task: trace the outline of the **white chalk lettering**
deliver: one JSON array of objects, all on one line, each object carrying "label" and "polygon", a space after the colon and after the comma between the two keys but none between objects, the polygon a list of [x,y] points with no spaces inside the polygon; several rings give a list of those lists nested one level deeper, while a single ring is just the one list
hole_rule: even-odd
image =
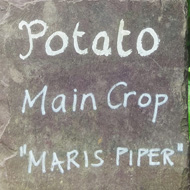
[{"label": "white chalk lettering", "polygon": [[[77,95],[75,94],[73,96],[73,106],[72,107],[74,113],[76,111],[77,101]],[[77,90],[77,89],[74,89],[74,91],[76,94]]]},{"label": "white chalk lettering", "polygon": [[[155,123],[156,121],[158,109],[161,105],[165,104],[168,100],[168,96],[165,94],[156,94],[156,99],[154,111],[152,122]],[[163,98],[163,100],[161,101],[158,100],[161,98]]]},{"label": "white chalk lettering", "polygon": [[156,149],[150,149],[149,152],[148,157],[149,155],[149,165],[152,166],[156,166],[160,165],[160,162],[153,162],[152,158],[154,157],[158,157],[159,155],[159,154],[155,152],[160,152],[160,149],[158,148],[154,148]]},{"label": "white chalk lettering", "polygon": [[[45,48],[47,55],[52,56],[54,56],[60,54],[64,52],[68,45],[68,37],[64,32],[58,31],[56,32],[54,32],[47,40],[45,46]],[[54,50],[56,51],[52,50],[51,46],[50,48],[50,44],[54,37],[55,37],[58,36],[62,39],[63,44],[61,48],[58,50]]]},{"label": "white chalk lettering", "polygon": [[[147,56],[151,54],[157,50],[159,46],[160,40],[158,36],[155,31],[151,28],[145,28],[147,29],[143,29],[140,33],[137,39],[137,46],[136,44],[138,53],[139,54],[142,56]],[[148,50],[145,50],[142,45],[142,39],[144,35],[146,32],[150,34],[153,38],[154,42],[152,49]]]},{"label": "white chalk lettering", "polygon": [[[56,151],[51,154],[47,154],[44,150],[39,157],[39,158],[37,162],[32,150],[31,149],[28,153],[28,173],[32,173],[32,167],[37,167],[41,164],[41,168],[40,168],[42,173],[46,173],[46,168],[47,168],[52,172],[58,171],[62,174],[66,173],[65,172],[63,168],[65,162],[67,162],[67,165],[65,165],[66,169],[69,171],[73,168],[80,168],[81,165],[85,168],[89,168],[89,166],[92,168],[97,168],[103,166],[104,162],[105,162],[103,158],[103,150],[99,150],[93,151],[94,159],[90,161],[91,156],[89,156],[87,151],[83,151],[79,153],[78,150],[74,150],[69,152],[66,152],[66,161],[60,160],[58,159]],[[162,150],[159,148],[154,148],[148,149],[144,148],[140,148],[136,151],[137,150],[130,150],[129,148],[125,147],[118,147],[116,148],[115,163],[116,167],[133,167],[134,164],[139,167],[144,167],[149,166],[154,167],[163,166],[167,165],[171,167],[174,166],[174,162],[172,160],[172,156],[174,156],[175,152],[174,150],[167,148],[166,148]],[[45,161],[48,160],[50,159],[46,156],[51,156],[52,161],[50,163]],[[22,159],[27,155],[27,151],[19,158],[23,158]],[[77,162],[76,159],[80,160],[80,166]],[[24,148],[27,145],[24,145],[20,146]],[[159,162],[162,158],[163,162]],[[22,151],[20,147],[20,152],[21,151]],[[120,161],[123,160],[123,162]],[[134,154],[135,156],[132,155]],[[143,165],[142,163],[143,160]],[[83,162],[84,164],[81,163]]]},{"label": "white chalk lettering", "polygon": [[85,167],[88,167],[89,166],[88,157],[87,151],[84,151],[85,164]]},{"label": "white chalk lettering", "polygon": [[173,155],[174,155],[175,152],[173,150],[169,149],[165,149],[160,153],[163,154],[163,163],[165,166],[168,162],[170,166],[173,166],[175,164],[171,161],[170,157]]},{"label": "white chalk lettering", "polygon": [[[142,94],[138,100],[138,103],[139,107],[145,108],[146,107],[150,105],[152,99],[150,95],[150,94],[145,93],[143,94]],[[146,103],[142,103],[142,99],[145,97],[149,99],[148,100]]]},{"label": "white chalk lettering", "polygon": [[148,149],[146,149],[142,148],[138,150],[138,157],[137,162],[137,166],[141,166],[141,158],[147,154],[148,154]]},{"label": "white chalk lettering", "polygon": [[[160,41],[159,37],[154,30],[155,29],[149,28],[144,28],[139,34],[137,39],[136,46],[137,51],[140,56],[147,56],[153,53],[158,49]],[[25,25],[26,29],[27,29],[29,41],[29,49],[26,55],[24,55],[20,54],[19,57],[23,60],[27,59],[31,54],[33,49],[33,40],[44,36],[48,29],[47,23],[41,20],[34,20],[29,23],[25,21],[21,21],[18,26],[21,31]],[[69,42],[69,38],[66,33],[65,33],[61,31],[56,31],[48,37],[45,43],[45,51],[47,55],[51,56],[55,56],[60,54],[64,52],[68,46]],[[99,56],[108,56],[112,54],[112,48],[108,46],[110,46],[110,39],[107,32],[105,31],[100,31],[95,37],[92,43],[92,49],[95,54]],[[127,30],[124,30],[124,21],[125,20],[121,19],[119,25],[117,37],[117,51],[119,56],[123,58],[128,56],[134,51],[131,49],[125,50],[123,42],[125,37],[130,35],[131,31]],[[76,54],[77,53],[80,55],[86,55],[88,52],[88,48],[82,49],[79,46],[79,38],[83,38],[83,37],[86,33],[83,31],[79,31],[79,21],[74,28],[72,38],[73,36],[73,43]],[[145,34],[146,33],[148,33],[153,39],[153,45],[151,49],[148,50],[144,50],[142,41]],[[51,45],[51,41],[56,37],[60,37],[63,43],[61,48],[57,50],[53,50],[50,45]],[[40,25],[44,28],[39,32],[33,35],[31,28],[36,25]],[[101,38],[103,38],[103,46],[102,48],[98,48],[98,43]]]},{"label": "white chalk lettering", "polygon": [[111,97],[110,99],[112,91],[117,87],[121,85],[125,86],[126,88],[127,84],[128,83],[122,82],[120,82],[114,85],[113,86],[108,93],[107,100],[108,106],[112,109],[118,109],[122,104],[122,103],[115,105],[115,106],[111,104]]},{"label": "white chalk lettering", "polygon": [[[81,166],[74,160],[77,158],[78,154],[79,154],[77,150],[74,150],[70,152],[67,152],[67,170],[70,170],[71,168],[71,163],[77,167],[78,168]],[[72,155],[74,154],[74,155],[72,158],[71,155]]]},{"label": "white chalk lettering", "polygon": [[88,53],[88,49],[87,48],[83,50],[80,49],[78,43],[78,37],[82,37],[85,33],[86,32],[78,31],[79,25],[79,23],[77,23],[73,33],[74,45],[75,51],[79,54],[84,55]]},{"label": "white chalk lettering", "polygon": [[117,49],[118,53],[120,56],[121,57],[125,57],[129,56],[132,52],[132,51],[131,49],[127,51],[125,51],[123,50],[123,46],[122,44],[124,36],[130,35],[131,32],[127,30],[122,29],[124,28],[124,22],[123,18],[120,22],[118,34],[117,43]]},{"label": "white chalk lettering", "polygon": [[[126,88],[128,83],[124,82],[119,82],[114,85],[111,88],[108,92],[107,97],[107,103],[109,108],[115,110],[122,106],[123,108],[127,108],[128,104],[129,97],[137,95],[136,91],[131,91],[127,93],[124,93],[123,98],[124,99],[119,102],[121,103],[115,103],[115,106],[114,104],[111,100],[112,96],[115,96],[119,91],[121,87],[119,86],[123,86]],[[32,108],[36,102],[40,97],[41,95],[41,114],[44,115],[46,114],[45,107],[46,96],[48,87],[45,85],[41,91],[32,99],[29,90],[25,90],[25,94],[22,107],[22,113],[25,113],[27,104],[29,105],[29,108]],[[66,113],[66,97],[64,94],[60,94],[53,98],[53,99],[50,106],[53,112],[57,113],[63,111],[61,112]],[[168,96],[165,94],[156,94],[155,97],[154,110],[152,118],[152,122],[155,123],[157,118],[158,112],[161,106],[165,104],[168,100]],[[85,105],[88,100],[92,102],[92,108],[93,110],[97,110],[97,105],[96,101],[95,96],[92,92],[87,94],[82,94],[82,97],[80,106],[80,110],[84,110]],[[140,108],[144,108],[149,106],[152,102],[152,98],[150,94],[146,93],[144,93],[140,95],[140,96],[137,103]],[[74,89],[73,98],[69,97],[73,101],[69,107],[72,107],[71,108],[74,113],[77,109],[78,97],[77,93],[77,89]]]},{"label": "white chalk lettering", "polygon": [[128,152],[128,148],[119,147],[117,148],[116,159],[116,165],[119,166],[120,156]]},{"label": "white chalk lettering", "polygon": [[94,94],[90,93],[86,94],[83,94],[83,95],[80,108],[82,110],[84,110],[84,106],[87,98],[90,97],[91,97],[92,102],[93,110],[97,110],[96,102],[95,99]]},{"label": "white chalk lettering", "polygon": [[[94,40],[92,45],[92,49],[96,55],[102,56],[103,55],[107,56],[111,54],[111,48],[109,48],[109,38],[106,31],[105,31],[98,33]],[[100,38],[104,38],[103,49],[101,50],[97,49],[97,45]]]},{"label": "white chalk lettering", "polygon": [[[44,36],[44,35],[46,32],[48,28],[47,24],[44,21],[40,20],[33,20],[35,21],[31,21],[29,24],[25,21],[21,21],[19,24],[19,29],[22,30],[23,30],[23,26],[26,26],[26,28],[28,32],[29,41],[29,45],[30,45],[28,53],[24,56],[21,54],[19,55],[21,59],[25,60],[25,59],[29,57],[32,52],[33,48],[33,39],[37,39],[43,36]],[[43,28],[44,29],[40,32],[36,34],[32,34],[31,28],[33,25],[37,25],[35,24],[40,24]]]},{"label": "white chalk lettering", "polygon": [[135,95],[136,95],[136,92],[134,91],[128,93],[124,93],[124,98],[123,107],[126,108],[127,107],[128,99],[130,96]]},{"label": "white chalk lettering", "polygon": [[130,152],[129,165],[132,166],[133,164],[133,151],[132,150],[128,151]]},{"label": "white chalk lettering", "polygon": [[35,97],[31,102],[31,100],[28,90],[25,90],[25,97],[23,102],[22,113],[25,113],[26,102],[28,101],[29,106],[30,108],[33,107],[34,104],[37,99],[42,95],[41,110],[42,115],[45,115],[46,114],[45,109],[45,99],[47,90],[47,86],[44,86],[44,87],[41,92],[38,92],[40,93],[36,96]]},{"label": "white chalk lettering", "polygon": [[63,175],[64,171],[61,165],[62,163],[63,165],[64,161],[59,161],[57,157],[57,155],[54,151],[53,156],[51,167],[51,171],[53,172],[54,171],[54,167],[57,166],[58,166],[60,173],[62,173]]},{"label": "white chalk lettering", "polygon": [[40,165],[41,162],[42,164],[42,173],[46,173],[46,168],[45,164],[46,156],[46,152],[44,151],[41,156],[40,158],[36,163],[36,161],[34,157],[32,149],[30,152],[29,150],[29,160],[28,169],[28,173],[31,173],[32,171],[32,165],[36,166],[36,167]]},{"label": "white chalk lettering", "polygon": [[[52,106],[52,110],[55,112],[60,112],[58,111],[63,110],[61,111],[65,113],[66,111],[65,106],[65,102],[66,98],[64,94],[61,94],[59,95],[53,99]],[[55,101],[59,98],[61,98],[61,100],[60,107],[59,105],[56,109],[55,106]]]},{"label": "white chalk lettering", "polygon": [[103,165],[104,161],[103,159],[98,156],[98,154],[100,154],[104,152],[102,150],[98,150],[94,152],[94,156],[98,161],[99,159],[99,163],[95,164],[92,163],[91,166],[94,167],[99,167]]}]

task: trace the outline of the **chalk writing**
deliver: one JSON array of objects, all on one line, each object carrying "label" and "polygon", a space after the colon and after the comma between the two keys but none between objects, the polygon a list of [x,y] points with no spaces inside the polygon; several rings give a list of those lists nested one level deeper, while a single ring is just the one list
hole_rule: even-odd
[{"label": "chalk writing", "polygon": [[[41,165],[41,169],[42,173],[47,173],[47,168],[52,172],[54,172],[56,167],[62,175],[66,170],[68,171],[75,168],[79,168],[82,166],[86,168],[91,167],[102,167],[106,161],[104,157],[104,150],[95,150],[93,154],[94,154],[94,161],[93,162],[89,160],[89,155],[92,154],[87,151],[82,151],[74,150],[67,152],[64,157],[64,160],[60,160],[56,152],[53,152],[52,155],[46,152],[47,151],[42,151],[41,155],[37,157],[31,149],[26,156],[28,157],[28,173],[32,173],[32,168],[37,167]],[[133,167],[131,166],[143,167],[147,165],[150,166],[170,166],[170,167],[174,166],[174,162],[173,162],[172,158],[175,154],[174,150],[167,148],[162,149],[158,148],[153,148],[149,149],[145,148],[140,148],[137,150],[131,150],[126,147],[117,147],[113,160],[116,167],[119,167],[121,160],[125,163],[125,167]],[[49,169],[48,167],[48,163],[46,162],[47,156],[51,158],[51,163]],[[79,164],[77,159],[83,158],[84,162],[83,164]],[[21,147],[25,147],[25,145]]]},{"label": "chalk writing", "polygon": [[[151,28],[144,28],[140,33],[137,39],[136,46],[137,51],[139,55],[143,57],[149,55],[153,53],[158,49],[160,41],[159,37],[155,31]],[[19,30],[23,30],[24,25],[26,28],[28,33],[29,43],[29,49],[26,55],[20,54],[19,57],[23,60],[27,59],[31,54],[33,49],[33,40],[40,38],[44,36],[48,29],[48,24],[41,20],[34,20],[29,23],[25,21],[21,21],[19,24]],[[69,44],[69,38],[66,33],[65,33],[61,31],[57,31],[55,32],[49,36],[45,44],[45,51],[48,56],[55,56],[64,53]],[[92,49],[94,53],[95,54],[99,56],[108,56],[112,54],[112,50],[110,46],[110,39],[107,32],[105,31],[100,31],[95,37],[92,43]],[[132,33],[128,30],[124,30],[124,21],[123,18],[120,22],[118,31],[117,42],[117,47],[118,55],[121,57],[125,57],[129,56],[132,52],[132,48],[126,51],[123,50],[123,41],[124,37],[129,35]],[[83,31],[79,31],[79,25],[80,23],[78,22],[75,27],[73,34],[74,48],[77,54],[83,55],[88,54],[88,48],[83,49],[85,50],[80,49],[78,41],[78,37],[82,38],[85,34],[85,32]],[[144,49],[142,44],[142,40],[144,36],[145,33],[148,33],[153,40],[153,45],[151,49],[147,50]],[[60,38],[62,42],[62,46],[60,49],[56,50],[52,50],[51,45],[52,40],[56,37]],[[43,29],[43,30],[37,33],[33,34],[31,28],[35,25],[41,25]],[[97,49],[98,43],[101,38],[103,38],[103,45],[102,49]]]},{"label": "chalk writing", "polygon": [[177,146],[177,151],[182,152],[183,152],[183,143],[178,143]]},{"label": "chalk writing", "polygon": [[[140,95],[140,96],[137,103],[140,109],[141,108],[145,108],[149,106],[152,102],[152,98],[154,98],[154,110],[152,120],[153,123],[155,123],[157,118],[158,113],[158,109],[168,101],[168,97],[167,94],[156,94],[155,96],[151,96],[151,95],[147,93],[144,93]],[[41,114],[44,115],[46,114],[45,107],[46,96],[48,88],[47,86],[44,86],[42,90],[32,99],[29,93],[29,90],[25,90],[25,95],[22,108],[22,113],[24,114],[26,110],[26,106],[28,102],[29,107],[32,108],[37,99],[41,96],[42,96],[41,101]],[[118,105],[113,105],[111,98],[113,91],[121,86],[125,88],[127,87],[127,83],[125,82],[119,82],[112,86],[107,95],[107,104],[109,108],[115,110],[122,106],[125,108],[127,107],[127,104],[130,96],[135,96],[137,95],[136,91],[132,91],[127,93],[124,93],[123,98],[124,96],[123,102],[116,104]],[[66,97],[64,94],[60,94],[53,98],[53,99],[51,107],[53,112],[58,113],[56,112],[61,112],[66,113]],[[92,108],[93,110],[97,110],[97,103],[94,94],[90,92],[90,93],[82,95],[82,98],[80,106],[80,110],[83,111],[85,106],[86,100],[90,99],[92,103]],[[75,112],[76,111],[77,99],[77,89],[74,89],[73,102],[72,107],[72,111]],[[57,107],[55,107],[55,102],[59,99],[61,99],[61,104]],[[145,98],[149,99],[148,100],[145,104],[141,101]]]},{"label": "chalk writing", "polygon": [[[27,169],[29,174],[31,174],[33,170],[41,170],[42,173],[46,173],[48,170],[52,172],[59,172],[62,174],[71,170],[76,170],[82,167],[87,168],[96,168],[103,167],[107,161],[104,155],[104,151],[100,149],[99,150],[83,151],[74,149],[59,155],[55,152],[44,151],[36,153],[32,150],[27,151],[27,147],[26,144],[20,147],[20,157],[28,157],[28,165]],[[71,107],[73,112],[83,111],[89,107],[94,111],[99,109],[98,95],[90,91],[79,95],[77,88],[71,89],[72,95],[68,97],[66,94],[56,94],[53,98],[47,97],[48,93],[48,86],[44,85],[39,91],[32,95],[30,89],[26,89],[24,93],[24,98],[22,104],[22,113],[24,114],[32,109],[37,100],[40,99],[40,105],[39,107],[41,115],[46,115],[46,109],[48,108],[53,112],[66,114]],[[158,116],[166,105],[169,99],[168,95],[163,92],[149,93],[145,90],[144,92],[140,92],[133,90],[128,90],[128,84],[124,81],[120,81],[112,84],[109,89],[105,89],[105,102],[108,109],[115,110],[121,109],[121,108],[130,110],[129,108],[131,99],[135,97],[138,109],[145,109],[152,105],[152,113],[147,113],[153,123],[156,123]],[[79,21],[73,30],[71,41],[65,32],[61,31],[56,31],[49,36],[45,42],[44,47],[47,56],[55,56],[64,53],[72,40],[74,48],[75,52],[80,55],[87,55],[91,49],[96,56],[108,56],[112,55],[112,48],[110,44],[111,40],[108,31],[99,31],[90,43],[90,46],[81,48],[79,42],[79,38],[83,38],[87,33],[81,29]],[[148,166],[152,167],[165,166],[172,167],[175,165],[174,161],[175,150],[168,148],[138,148],[137,150],[133,150],[128,147],[116,147],[113,154],[112,161],[112,166],[119,167],[144,167]],[[141,30],[135,43],[138,56],[145,57],[151,55],[159,48],[160,40],[158,35],[153,28],[148,27]],[[19,24],[19,29],[23,30],[25,26],[28,35],[29,47],[27,54],[22,53],[19,55],[20,59],[25,60],[31,55],[34,48],[34,41],[44,37],[49,27],[46,22],[37,19],[30,22],[22,21]],[[134,50],[130,48],[129,44],[124,43],[124,39],[128,37],[129,39],[132,32],[126,29],[124,20],[122,18],[118,24],[117,39],[116,45],[119,57],[124,58],[130,56]],[[153,45],[147,49],[143,49],[143,39],[146,34],[153,41]],[[52,48],[52,42],[57,36],[60,40],[62,45],[58,49]],[[34,34],[31,28],[37,25],[41,26],[42,29]],[[177,152],[183,152],[183,143],[177,143]],[[122,98],[118,101],[113,98],[117,95]],[[98,44],[103,40],[102,47]],[[69,98],[69,104],[67,101]],[[51,160],[50,162],[46,160]]]},{"label": "chalk writing", "polygon": [[26,155],[27,145],[25,143],[24,145],[20,147],[20,157],[24,157],[22,156]]}]

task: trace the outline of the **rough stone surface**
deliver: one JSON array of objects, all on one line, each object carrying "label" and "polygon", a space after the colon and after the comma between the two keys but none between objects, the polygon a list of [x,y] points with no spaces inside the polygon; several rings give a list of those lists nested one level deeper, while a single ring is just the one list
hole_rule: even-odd
[{"label": "rough stone surface", "polygon": [[[73,190],[77,189],[84,190],[172,190],[184,190],[189,188],[188,149],[188,132],[186,113],[187,106],[186,101],[185,79],[184,75],[186,66],[184,45],[185,41],[186,25],[185,0],[145,0],[141,1],[135,0],[92,1],[72,0],[46,1],[38,0],[2,0],[0,4],[0,67],[0,174],[0,189],[7,190],[62,190]],[[136,46],[138,35],[143,29],[151,27],[159,35],[160,43],[158,49],[151,55],[143,57],[139,55]],[[24,60],[20,59],[19,54],[25,55],[29,49],[29,41],[26,27],[19,29],[19,23],[23,20],[29,23],[37,19],[42,20],[49,26],[44,36],[34,40],[34,47],[30,56]],[[45,44],[49,36],[57,31],[65,32],[69,38],[69,44],[64,53],[54,56],[47,56],[45,49]],[[110,39],[111,55],[107,56],[97,56],[92,49],[92,43],[96,35],[102,31],[106,31]],[[46,115],[41,114],[41,96],[31,109],[26,103],[26,112],[22,113],[22,108],[26,90],[28,90],[32,100],[47,84],[48,87],[45,103]],[[124,29],[131,31],[131,35],[124,37],[123,46],[125,51],[132,49],[131,55],[123,58],[118,55],[117,48],[117,39],[119,24],[123,18],[124,22]],[[129,96],[127,108],[121,106],[115,110],[110,109],[107,103],[107,95],[112,86],[120,82],[127,82],[127,87],[121,86],[115,89],[111,96],[111,100],[114,105],[123,102],[124,94],[136,90],[136,96]],[[42,173],[41,163],[38,167],[32,166],[32,172],[28,174],[29,153],[31,149],[37,162],[43,151],[46,151],[46,173]],[[137,167],[138,152],[139,148],[151,149],[156,148],[160,149],[153,158],[153,162],[160,162],[159,166],[150,166],[150,160],[147,154],[141,158],[141,165]],[[73,45],[73,31],[79,21],[79,31],[85,31],[85,35],[77,40],[81,49],[88,48],[88,54],[84,55],[77,54]],[[66,98],[66,113],[61,112],[55,113],[51,109],[53,99],[60,94],[64,94]],[[167,94],[169,98],[165,104],[159,107],[156,122],[152,122],[156,94]],[[120,165],[116,167],[116,152],[118,147],[124,147],[133,151],[133,165],[129,166],[129,152],[120,156]],[[71,169],[67,171],[67,153],[76,149],[79,153],[75,161],[80,165],[80,169],[71,164]],[[153,100],[147,108],[140,108],[137,103],[142,93],[149,93]],[[97,110],[93,110],[91,100],[87,99],[84,110],[80,110],[82,96],[89,93],[93,93],[97,104]],[[51,172],[52,156],[54,151],[57,155],[58,159],[63,162],[64,175],[57,166]],[[174,154],[169,159],[174,163],[172,167],[167,160],[164,166],[162,150],[167,148],[173,150]],[[142,40],[144,49],[151,49],[153,40],[147,33]],[[62,45],[61,38],[57,37],[51,41],[52,50],[58,50]],[[97,149],[103,151],[97,155],[105,161],[101,167],[94,167],[90,164],[96,164],[100,162],[99,158],[95,158],[94,153]],[[76,112],[72,111],[74,89],[76,89],[78,98]],[[42,26],[36,25],[32,27],[32,34],[42,31]],[[20,157],[20,149],[25,143],[27,147],[25,156]],[[89,166],[85,167],[84,150],[88,153]],[[183,151],[179,152],[177,148],[179,142],[183,144]],[[98,48],[102,49],[103,40],[99,40]],[[60,98],[56,103],[57,108],[60,104]]]}]

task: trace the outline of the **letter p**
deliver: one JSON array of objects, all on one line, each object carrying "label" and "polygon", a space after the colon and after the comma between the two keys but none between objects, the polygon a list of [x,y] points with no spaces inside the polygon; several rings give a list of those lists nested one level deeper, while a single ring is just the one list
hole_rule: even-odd
[{"label": "letter p", "polygon": [[[27,32],[28,30],[29,42],[30,45],[28,53],[25,56],[21,54],[18,56],[23,60],[29,57],[33,49],[33,39],[38,39],[40,37],[44,36],[44,35],[46,32],[48,27],[46,23],[44,21],[40,20],[33,20],[35,21],[31,21],[29,24],[25,21],[21,21],[19,24],[19,29],[22,30],[23,30],[23,26],[26,26]],[[40,32],[35,34],[32,34],[31,27],[36,24],[40,24],[43,28],[44,29]]]},{"label": "letter p", "polygon": [[[168,96],[165,94],[156,94],[156,98],[154,112],[152,122],[155,123],[156,121],[158,110],[159,107],[164,104],[168,101]],[[162,98],[164,100],[161,101],[158,99]]]},{"label": "letter p", "polygon": [[116,161],[116,165],[119,166],[119,164],[120,156],[128,152],[128,148],[117,147],[119,148],[117,148]]}]

